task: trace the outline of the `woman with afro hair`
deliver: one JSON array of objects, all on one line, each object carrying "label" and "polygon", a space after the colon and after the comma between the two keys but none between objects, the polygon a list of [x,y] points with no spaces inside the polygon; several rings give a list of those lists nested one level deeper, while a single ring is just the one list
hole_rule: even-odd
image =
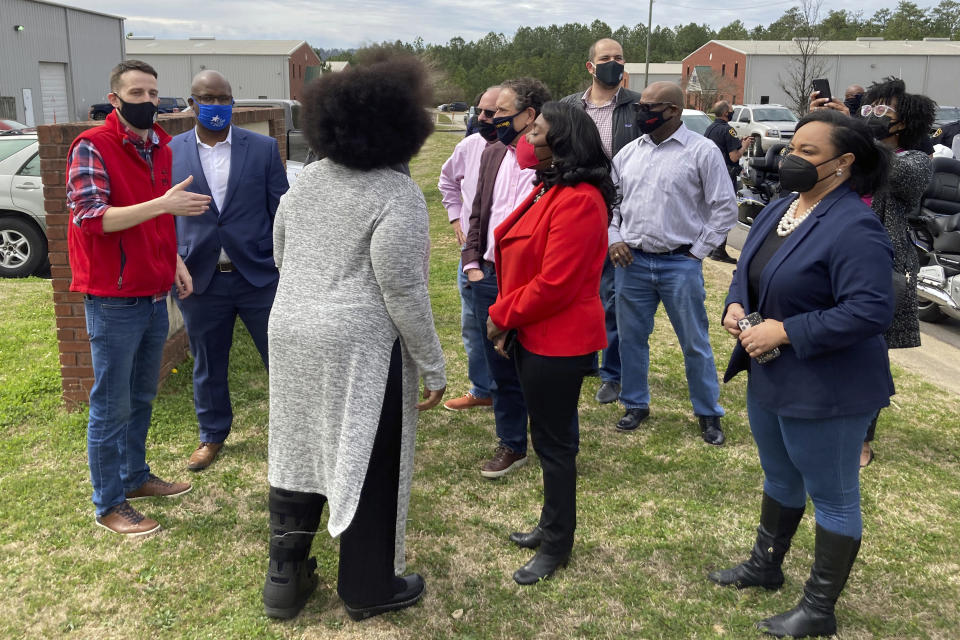
[{"label": "woman with afro hair", "polygon": [[[446,384],[443,354],[435,330],[427,287],[428,213],[420,188],[400,170],[420,148],[433,128],[425,107],[429,100],[425,70],[414,58],[382,58],[367,65],[321,77],[304,92],[304,133],[320,160],[308,165],[282,199],[276,213],[272,243],[280,279],[269,322],[270,378],[269,482],[270,558],[263,595],[266,615],[277,618],[296,617],[317,585],[316,560],[308,557],[324,504],[329,504],[328,533],[340,537],[338,591],[349,617],[359,620],[416,604],[426,590],[423,579],[416,573],[404,576],[404,542],[418,411],[432,408],[441,400]],[[423,402],[417,403],[419,379],[423,378]]]}]

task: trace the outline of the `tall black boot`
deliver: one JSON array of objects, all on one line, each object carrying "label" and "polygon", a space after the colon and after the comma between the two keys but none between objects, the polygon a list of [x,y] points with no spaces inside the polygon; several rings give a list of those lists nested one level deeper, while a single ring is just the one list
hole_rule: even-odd
[{"label": "tall black boot", "polygon": [[761,621],[757,625],[764,633],[778,637],[804,638],[814,636],[830,636],[836,633],[835,604],[844,587],[860,547],[861,540],[827,531],[817,524],[816,532],[815,561],[804,589],[804,594],[798,605],[785,613]]},{"label": "tall black boot", "polygon": [[318,580],[315,572],[317,565],[315,558],[307,558],[315,534],[319,525],[325,498],[319,494],[296,492],[270,487],[269,502],[271,534],[269,552],[269,565],[262,597],[266,615],[270,617],[286,619],[295,617],[301,611],[310,595],[315,590]]},{"label": "tall black boot", "polygon": [[785,507],[764,492],[761,508],[760,524],[757,530],[757,538],[749,559],[745,562],[732,568],[711,572],[707,578],[723,586],[734,586],[739,589],[757,586],[770,590],[780,589],[784,581],[781,565],[804,513],[805,507],[797,508]]}]

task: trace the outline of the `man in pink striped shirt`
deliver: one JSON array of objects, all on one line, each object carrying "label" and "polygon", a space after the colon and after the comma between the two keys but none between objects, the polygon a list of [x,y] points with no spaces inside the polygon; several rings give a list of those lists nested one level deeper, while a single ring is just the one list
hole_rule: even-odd
[{"label": "man in pink striped shirt", "polygon": [[[495,86],[486,90],[478,103],[478,114],[479,132],[470,135],[457,144],[452,154],[442,167],[438,185],[448,217],[461,250],[465,243],[480,170],[481,156],[487,145],[497,140],[492,121],[501,87]],[[482,332],[475,319],[473,311],[473,295],[461,263],[458,267],[458,285],[461,297],[461,332],[468,363],[468,376],[471,383],[471,389],[462,396],[446,401],[443,405],[447,410],[458,411],[476,407],[492,406],[492,379],[483,352]]]}]

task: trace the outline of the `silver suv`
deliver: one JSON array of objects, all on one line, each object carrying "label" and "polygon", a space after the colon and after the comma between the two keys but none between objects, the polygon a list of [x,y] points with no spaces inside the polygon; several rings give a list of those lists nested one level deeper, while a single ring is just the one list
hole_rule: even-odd
[{"label": "silver suv", "polygon": [[750,155],[761,155],[774,144],[788,144],[793,136],[798,117],[788,108],[777,104],[749,104],[747,105],[734,105],[733,110],[734,114],[730,123],[734,128],[741,139],[747,136],[753,136],[754,140]]},{"label": "silver suv", "polygon": [[45,215],[37,137],[36,133],[10,132],[0,136],[0,277],[25,277],[31,275],[46,262],[47,250]]}]

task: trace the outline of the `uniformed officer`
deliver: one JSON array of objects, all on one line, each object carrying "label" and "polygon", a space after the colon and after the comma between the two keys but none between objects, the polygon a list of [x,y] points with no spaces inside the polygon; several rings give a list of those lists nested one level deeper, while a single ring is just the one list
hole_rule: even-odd
[{"label": "uniformed officer", "polygon": [[[752,137],[748,136],[742,140],[738,136],[736,131],[729,123],[733,114],[730,104],[725,101],[719,101],[712,108],[715,119],[704,133],[705,137],[711,139],[720,149],[735,189],[737,176],[740,172],[739,160],[752,141]],[[727,254],[724,242],[708,255],[711,259],[735,264],[736,260]]]}]

